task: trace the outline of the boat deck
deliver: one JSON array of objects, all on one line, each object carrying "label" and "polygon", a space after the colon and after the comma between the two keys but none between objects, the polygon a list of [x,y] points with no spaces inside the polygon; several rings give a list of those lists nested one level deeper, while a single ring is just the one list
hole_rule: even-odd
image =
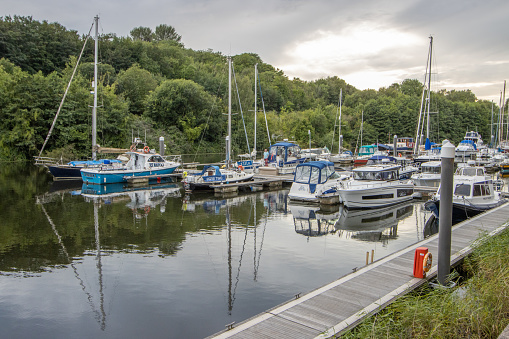
[{"label": "boat deck", "polygon": [[[238,324],[229,324],[225,330],[209,338],[330,338],[354,327],[369,315],[376,313],[399,297],[424,284],[435,277],[437,273],[438,243],[438,233],[424,240],[363,267],[329,284],[276,307]],[[451,266],[455,265],[472,251],[472,244],[483,233],[494,235],[509,226],[509,203],[507,203],[456,225],[452,227],[451,256]],[[418,247],[427,247],[435,259],[432,268],[425,279],[413,278],[414,251]]]}]

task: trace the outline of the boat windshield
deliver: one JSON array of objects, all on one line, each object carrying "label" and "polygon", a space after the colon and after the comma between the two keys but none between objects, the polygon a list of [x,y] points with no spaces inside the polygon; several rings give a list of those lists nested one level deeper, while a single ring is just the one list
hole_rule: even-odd
[{"label": "boat windshield", "polygon": [[426,166],[422,166],[422,173],[433,174],[440,174],[441,172],[441,167],[429,166],[431,167]]},{"label": "boat windshield", "polygon": [[465,167],[467,168],[460,168],[457,170],[457,174],[467,176],[484,176],[484,170],[481,168]]},{"label": "boat windshield", "polygon": [[368,171],[354,171],[354,172],[353,176],[355,180],[378,180],[383,181],[390,180],[394,180],[398,178],[397,171],[372,171],[374,172]]},{"label": "boat windshield", "polygon": [[466,184],[462,183],[457,185],[456,186],[454,192],[455,195],[464,196],[470,196],[471,185],[470,184]]}]

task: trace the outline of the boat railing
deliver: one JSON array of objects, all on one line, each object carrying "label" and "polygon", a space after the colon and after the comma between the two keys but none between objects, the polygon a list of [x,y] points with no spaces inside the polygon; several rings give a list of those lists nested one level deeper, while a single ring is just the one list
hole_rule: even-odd
[{"label": "boat railing", "polygon": [[36,165],[41,166],[45,166],[45,167],[53,165],[62,164],[62,159],[60,159],[49,157],[34,156],[35,164]]},{"label": "boat railing", "polygon": [[162,157],[167,161],[173,162],[177,163],[182,164],[181,155],[167,155]]}]

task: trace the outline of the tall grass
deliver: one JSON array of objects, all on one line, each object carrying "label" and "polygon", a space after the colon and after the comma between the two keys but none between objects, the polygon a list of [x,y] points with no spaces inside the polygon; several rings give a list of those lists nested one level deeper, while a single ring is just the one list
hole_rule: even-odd
[{"label": "tall grass", "polygon": [[432,288],[427,285],[421,289],[404,296],[376,315],[369,318],[352,330],[344,334],[341,338],[497,338],[509,322],[509,230],[507,229],[495,237],[483,237],[481,242],[469,257],[465,259],[455,272],[457,285],[453,288]]}]

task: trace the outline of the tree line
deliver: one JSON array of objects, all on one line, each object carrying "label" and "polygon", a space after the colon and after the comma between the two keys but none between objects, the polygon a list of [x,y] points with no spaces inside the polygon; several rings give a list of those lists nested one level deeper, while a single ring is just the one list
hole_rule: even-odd
[{"label": "tree line", "polygon": [[[169,154],[182,154],[223,152],[225,143],[228,82],[227,56],[211,50],[193,50],[185,47],[173,26],[161,24],[154,31],[145,27],[133,28],[129,37],[119,37],[112,33],[101,34],[99,38],[98,125],[98,143],[104,147],[128,148],[134,133],[148,139],[149,145],[156,147],[159,136],[164,136]],[[252,151],[254,131],[255,76],[254,70],[257,63],[259,81],[257,85],[257,151],[262,150],[274,142],[285,138],[296,141],[304,148],[309,144],[309,130],[313,147],[331,147],[333,134],[337,134],[337,118],[340,90],[343,94],[341,130],[345,147],[353,150],[360,142],[360,130],[362,125],[362,144],[379,142],[390,143],[393,135],[415,137],[423,84],[416,79],[408,79],[377,90],[358,90],[335,75],[313,81],[288,78],[283,71],[263,62],[256,53],[243,53],[232,57],[234,68],[233,118],[232,143],[235,153],[245,153],[248,148],[244,131],[245,124]],[[39,153],[75,66],[86,37],[57,23],[39,22],[29,17],[0,17],[0,154],[0,159],[30,159]],[[46,155],[69,159],[86,158],[91,154],[91,117],[94,46],[92,39],[85,45],[84,53],[51,137],[46,147]],[[438,113],[432,116],[432,140],[440,141],[446,138],[457,144],[468,130],[476,130],[489,139],[492,103],[477,99],[471,90],[432,92],[432,101]]]}]

